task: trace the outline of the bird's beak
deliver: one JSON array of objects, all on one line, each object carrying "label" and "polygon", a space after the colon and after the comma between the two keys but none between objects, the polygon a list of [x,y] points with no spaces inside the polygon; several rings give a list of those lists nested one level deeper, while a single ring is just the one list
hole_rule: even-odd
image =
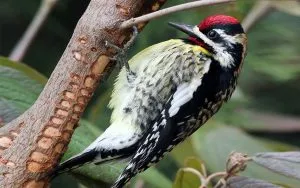
[{"label": "bird's beak", "polygon": [[198,44],[206,49],[211,52],[213,52],[214,51],[213,46],[214,46],[212,41],[205,36],[198,28],[196,29],[194,29],[198,26],[194,26],[185,24],[181,24],[170,22],[169,21],[169,25],[170,25],[175,28],[178,29],[183,32],[187,34],[191,37],[197,39]]},{"label": "bird's beak", "polygon": [[198,37],[193,30],[195,26],[185,24],[181,24],[170,22],[169,21],[169,25],[170,25],[175,28],[178,29],[183,32],[189,35],[189,36],[198,38]]}]

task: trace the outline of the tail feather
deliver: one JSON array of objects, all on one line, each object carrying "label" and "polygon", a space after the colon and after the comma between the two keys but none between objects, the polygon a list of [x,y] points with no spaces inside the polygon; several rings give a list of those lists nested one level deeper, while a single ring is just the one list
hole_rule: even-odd
[{"label": "tail feather", "polygon": [[113,160],[120,160],[125,159],[131,156],[138,146],[138,142],[134,144],[129,146],[121,149],[99,150],[95,148],[87,151],[85,150],[81,153],[77,155],[76,155],[69,159],[63,162],[56,167],[51,176],[54,178],[55,177],[60,174],[73,170],[82,166],[89,163],[93,163],[97,165]]},{"label": "tail feather", "polygon": [[60,174],[73,170],[82,166],[85,164],[90,163],[92,163],[96,158],[99,153],[99,152],[93,149],[87,152],[81,153],[67,160],[60,164],[55,168],[53,173],[52,176],[55,177]]},{"label": "tail feather", "polygon": [[128,158],[135,152],[139,144],[139,141],[141,137],[141,133],[139,129],[130,129],[130,127],[118,126],[122,123],[115,123],[106,129],[107,130],[85,149],[80,153],[58,165],[50,176],[55,177],[60,174],[70,171],[88,163],[93,163],[97,165],[114,160],[120,160]]}]

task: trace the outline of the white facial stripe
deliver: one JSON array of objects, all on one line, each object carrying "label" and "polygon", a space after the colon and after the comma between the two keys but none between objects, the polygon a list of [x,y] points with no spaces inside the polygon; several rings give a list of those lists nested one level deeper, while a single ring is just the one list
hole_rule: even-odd
[{"label": "white facial stripe", "polygon": [[213,29],[224,39],[226,39],[224,40],[229,42],[227,43],[231,46],[233,45],[231,44],[236,44],[237,42],[235,36],[227,35],[223,30],[219,29]]},{"label": "white facial stripe", "polygon": [[200,38],[207,44],[212,47],[216,46],[214,45],[216,44],[205,35],[201,32],[200,31],[198,27],[196,25],[193,29],[194,33]]},{"label": "white facial stripe", "polygon": [[[229,68],[233,66],[234,66],[234,60],[232,56],[227,52],[225,47],[222,44],[216,43],[211,40],[205,35],[201,32],[197,26],[196,25],[193,29],[194,33],[205,42],[205,43],[213,48],[215,52],[213,56],[220,64],[222,67]],[[234,40],[234,37],[227,35],[221,30],[219,29],[215,29],[216,33],[217,31],[223,38],[223,35],[226,35],[227,39],[229,39],[229,41],[235,41],[232,44],[236,43],[236,40]]]},{"label": "white facial stripe", "polygon": [[229,46],[230,44],[234,44],[238,43],[244,45],[245,43],[246,38],[245,34],[237,34],[233,36],[226,34],[223,30],[219,29],[214,29],[215,31],[219,33],[220,36],[224,39],[229,42]]},{"label": "white facial stripe", "polygon": [[232,68],[230,67],[234,66],[234,60],[232,56],[232,54],[231,56],[228,52],[227,53],[225,48],[218,48],[216,49],[217,53],[214,56],[215,59],[219,62],[220,62],[220,65],[226,68]]}]

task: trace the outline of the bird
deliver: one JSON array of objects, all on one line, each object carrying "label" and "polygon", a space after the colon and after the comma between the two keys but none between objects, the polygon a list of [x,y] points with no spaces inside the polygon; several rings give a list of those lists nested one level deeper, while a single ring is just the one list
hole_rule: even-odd
[{"label": "bird", "polygon": [[223,104],[229,100],[236,87],[237,83],[247,51],[247,37],[239,21],[235,17],[219,14],[206,17],[197,25],[192,25],[170,22],[169,25],[188,35],[184,38],[172,39],[151,46],[143,50],[130,59],[120,71],[115,83],[109,106],[112,110],[110,125],[102,134],[83,151],[60,164],[56,169],[57,174],[79,167],[87,163],[101,164],[108,161],[127,160],[126,166],[111,188],[122,188],[136,175],[158,162],[177,145],[182,142],[200,127],[218,111]]}]

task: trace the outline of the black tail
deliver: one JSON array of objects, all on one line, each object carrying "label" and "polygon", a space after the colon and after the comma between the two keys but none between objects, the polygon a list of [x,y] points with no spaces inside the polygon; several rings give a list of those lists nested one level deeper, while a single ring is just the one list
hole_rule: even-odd
[{"label": "black tail", "polygon": [[125,148],[123,148],[118,150],[114,149],[108,150],[97,150],[93,149],[88,151],[85,151],[69,159],[58,165],[50,175],[51,179],[55,178],[56,176],[65,172],[67,172],[80,167],[88,163],[93,163],[97,165],[113,160],[120,160],[125,159],[131,156],[134,151],[135,151],[137,147],[137,143]]},{"label": "black tail", "polygon": [[116,149],[112,148],[108,149],[97,149],[93,149],[86,151],[85,150],[81,153],[65,161],[57,166],[50,175],[51,179],[55,178],[57,176],[62,173],[67,172],[82,166],[83,165],[89,163],[93,163],[97,165],[100,164],[110,161],[115,160],[120,160],[128,158],[135,152],[139,144],[139,142],[138,141],[130,145],[127,146],[129,147],[125,147],[121,149]]},{"label": "black tail", "polygon": [[80,167],[85,164],[93,162],[96,157],[99,153],[98,151],[94,150],[90,150],[90,151],[79,154],[65,161],[57,166],[51,174],[52,179],[56,177],[56,176],[65,172],[67,172]]}]

